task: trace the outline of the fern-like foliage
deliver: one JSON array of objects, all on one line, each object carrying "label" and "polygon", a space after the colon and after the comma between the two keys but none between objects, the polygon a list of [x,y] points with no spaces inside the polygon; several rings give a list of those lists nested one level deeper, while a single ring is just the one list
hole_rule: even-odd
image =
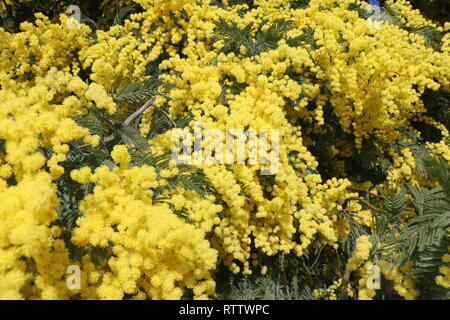
[{"label": "fern-like foliage", "polygon": [[114,101],[118,103],[123,102],[127,102],[133,104],[141,103],[145,100],[149,99],[156,96],[156,95],[160,95],[157,89],[161,85],[161,81],[157,79],[151,78],[139,83],[132,83],[120,89],[114,96]]},{"label": "fern-like foliage", "polygon": [[[326,287],[326,284],[322,282],[324,277],[320,278],[320,272],[311,272],[314,268],[321,269],[322,267],[321,263],[316,265],[315,255],[305,252],[304,256],[300,258],[292,255],[281,255],[265,259],[264,263],[270,268],[266,275],[256,274],[250,276],[234,275],[230,277],[229,273],[225,270],[221,270],[218,275],[218,282],[220,285],[218,289],[219,299],[234,300],[316,300],[317,298],[312,294],[313,288],[322,287]],[[315,254],[320,254],[319,250],[315,250]],[[323,261],[328,261],[324,258]],[[308,250],[313,251],[313,249]]]},{"label": "fern-like foliage", "polygon": [[224,39],[225,41],[224,45],[221,50],[224,53],[239,52],[241,46],[249,47],[251,44],[251,33],[252,25],[250,24],[241,29],[235,22],[231,22],[229,25],[225,20],[221,19],[219,21],[215,22],[216,26],[217,34],[213,40],[217,40]]},{"label": "fern-like foliage", "polygon": [[124,21],[127,16],[136,11],[135,7],[126,7],[124,8],[120,8],[122,9],[118,10],[116,15],[113,21],[112,25],[119,25],[123,24]]},{"label": "fern-like foliage", "polygon": [[[414,263],[413,274],[419,281],[419,287],[422,291],[422,298],[448,298],[448,292],[444,294],[443,288],[438,286],[434,279],[439,273],[439,267],[442,263],[442,256],[447,253],[450,242],[450,195],[447,188],[450,181],[450,166],[442,159],[435,159],[428,156],[424,159],[422,154],[416,152],[416,157],[419,169],[423,176],[437,182],[440,186],[433,188],[426,188],[419,186],[406,184],[398,194],[392,194],[385,193],[385,201],[381,204],[382,210],[375,212],[377,229],[375,237],[379,240],[375,255],[397,267],[411,261]],[[408,219],[404,219],[404,212],[408,212],[414,216]]]},{"label": "fern-like foliage", "polygon": [[248,25],[241,29],[234,21],[229,24],[224,20],[222,19],[216,22],[216,35],[213,39],[213,41],[224,40],[224,45],[221,50],[222,52],[227,53],[233,52],[241,55],[241,47],[246,48],[245,56],[254,56],[271,49],[274,49],[278,46],[278,42],[286,36],[287,31],[292,29],[293,22],[289,20],[278,19],[271,25],[268,28],[266,27],[267,21],[263,21],[254,33],[255,27],[251,24]]},{"label": "fern-like foliage", "polygon": [[129,126],[125,126],[123,125],[115,132],[122,142],[127,145],[132,145],[136,148],[140,150],[145,150],[149,148],[148,142],[138,131],[133,128]]},{"label": "fern-like foliage", "polygon": [[[278,46],[278,42],[286,36],[287,31],[291,30],[293,25],[293,21],[288,20],[278,19],[265,31],[261,28],[256,32],[255,39],[249,48],[248,56],[252,56],[257,55],[265,51],[269,50],[274,49]],[[263,22],[262,27],[267,23]]]},{"label": "fern-like foliage", "polygon": [[[168,183],[167,187],[160,187],[154,190],[155,200],[162,199],[158,198],[166,188],[173,190],[180,186],[190,190],[194,191],[200,195],[204,196],[208,194],[215,194],[217,193],[210,182],[206,177],[202,170],[192,166],[184,164],[178,164],[179,173],[174,177],[167,179]],[[171,159],[171,154],[169,153],[161,155],[155,155],[150,152],[144,152],[139,151],[135,152],[132,152],[133,163],[138,166],[147,165],[154,167],[158,173],[162,170],[169,168],[169,162]]]},{"label": "fern-like foliage", "polygon": [[108,120],[104,112],[96,108],[92,108],[87,115],[81,116],[74,116],[73,119],[79,126],[89,129],[89,132],[94,135],[105,136],[109,132],[108,127],[112,126],[113,122]]},{"label": "fern-like foliage", "polygon": [[[193,114],[187,114],[176,121],[170,119],[168,113],[162,108],[149,106],[152,113],[150,134],[144,136],[138,131],[140,116],[131,121],[123,121],[142,107],[142,103],[151,99],[160,94],[158,90],[160,82],[154,79],[149,79],[139,83],[134,83],[124,87],[114,95],[115,101],[126,108],[122,115],[112,116],[104,110],[94,107],[90,109],[88,114],[75,116],[72,119],[80,126],[89,129],[90,133],[101,136],[101,143],[96,148],[76,142],[70,144],[71,148],[65,161],[61,164],[65,170],[64,174],[57,182],[60,205],[58,210],[59,216],[56,223],[64,228],[63,238],[70,251],[71,259],[78,260],[85,254],[91,254],[98,258],[97,266],[101,267],[102,258],[111,255],[111,248],[80,247],[74,246],[71,242],[72,229],[76,226],[76,221],[82,214],[78,207],[80,202],[94,189],[94,184],[81,185],[73,181],[70,177],[70,171],[88,166],[93,170],[102,165],[106,165],[111,169],[116,165],[110,156],[113,146],[117,144],[125,144],[129,147],[132,158],[130,166],[137,166],[148,165],[154,167],[160,180],[162,170],[169,168],[170,153],[160,155],[152,154],[148,141],[174,127],[184,128],[193,120]],[[165,202],[181,217],[189,222],[188,211],[176,210],[170,202],[163,195],[169,190],[175,190],[180,187],[193,191],[202,196],[209,194],[217,194],[202,170],[192,166],[181,164],[178,167],[179,172],[175,177],[167,178],[167,185],[153,188],[152,203]]]},{"label": "fern-like foliage", "polygon": [[317,47],[314,38],[314,30],[312,29],[308,29],[310,30],[307,30],[303,33],[295,37],[287,39],[287,44],[292,47],[296,47],[303,44],[308,44],[313,48]]}]

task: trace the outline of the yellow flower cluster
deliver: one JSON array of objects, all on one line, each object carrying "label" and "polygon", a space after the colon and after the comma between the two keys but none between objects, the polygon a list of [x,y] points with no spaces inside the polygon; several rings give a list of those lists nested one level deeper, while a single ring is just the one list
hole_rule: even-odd
[{"label": "yellow flower cluster", "polygon": [[68,299],[68,292],[64,280],[66,268],[69,264],[68,253],[63,241],[55,239],[59,234],[58,227],[48,228],[49,224],[55,219],[58,200],[49,174],[41,172],[31,176],[27,176],[20,180],[17,185],[8,187],[5,180],[0,179],[0,200],[2,204],[0,211],[1,220],[0,225],[0,299]]},{"label": "yellow flower cluster", "polygon": [[[7,33],[0,29],[1,46],[0,99],[0,140],[4,142],[3,150],[0,150],[0,197],[2,201],[0,229],[0,252],[2,263],[0,274],[0,297],[17,299],[26,298],[58,299],[67,298],[69,294],[64,281],[65,269],[70,263],[67,250],[63,241],[58,239],[60,231],[57,227],[49,227],[57,216],[58,199],[56,195],[56,187],[53,181],[62,175],[64,169],[59,164],[66,159],[66,154],[69,150],[68,142],[82,139],[85,143],[98,144],[98,138],[90,135],[87,129],[79,127],[69,116],[83,111],[83,106],[87,106],[87,101],[84,95],[84,84],[66,65],[71,58],[65,52],[66,41],[73,42],[74,47],[80,38],[79,44],[85,43],[77,30],[62,32],[62,26],[50,24],[44,17],[35,22],[42,28],[49,27],[46,35],[41,34],[42,29],[26,24],[21,25],[25,33],[13,35]],[[44,62],[38,65],[30,64],[29,58],[33,57]],[[58,38],[62,45],[61,51],[56,50]],[[54,31],[55,37],[50,37]]]},{"label": "yellow flower cluster", "polygon": [[400,268],[396,267],[390,266],[385,262],[383,261],[380,263],[380,267],[384,275],[388,280],[392,280],[394,284],[394,288],[398,294],[408,300],[413,300],[418,297],[420,293],[415,287],[415,283],[413,278],[410,274],[413,266],[412,262],[409,262]]},{"label": "yellow flower cluster", "polygon": [[355,270],[369,258],[370,250],[372,246],[372,245],[369,239],[369,236],[365,235],[360,237],[356,240],[356,245],[355,249],[347,263],[347,268],[350,270]]},{"label": "yellow flower cluster", "polygon": [[393,163],[390,169],[386,178],[389,184],[390,188],[395,190],[399,188],[404,182],[411,183],[416,183],[418,182],[415,176],[414,171],[416,165],[414,157],[411,151],[407,148],[401,148],[400,152],[402,153],[398,154],[390,150],[390,153],[393,159]]},{"label": "yellow flower cluster", "polygon": [[[83,298],[122,299],[125,294],[139,298],[166,299],[179,299],[183,296],[185,287],[192,289],[195,297],[200,299],[214,296],[215,284],[211,277],[216,266],[217,252],[211,248],[203,230],[188,224],[174,214],[166,204],[155,204],[151,202],[151,193],[150,188],[159,186],[154,168],[147,166],[128,168],[130,157],[125,146],[117,145],[111,154],[114,161],[120,164],[111,170],[106,166],[100,166],[92,173],[89,168],[72,171],[71,175],[74,180],[83,183],[96,183],[93,193],[87,196],[79,205],[83,215],[77,222],[78,227],[74,231],[73,242],[80,246],[90,245],[111,250],[111,257],[98,269],[92,263],[85,266],[83,274],[90,284],[83,287],[80,293]],[[195,211],[207,213],[208,207],[199,202]]]},{"label": "yellow flower cluster", "polygon": [[376,290],[373,288],[368,287],[368,283],[369,283],[371,279],[369,278],[372,274],[369,272],[371,265],[373,269],[373,265],[369,262],[365,262],[358,270],[359,278],[357,289],[357,296],[358,300],[372,300],[376,294]]},{"label": "yellow flower cluster", "polygon": [[[315,240],[336,250],[349,231],[349,221],[342,212],[352,214],[370,228],[374,227],[370,211],[356,201],[350,201],[345,209],[340,203],[359,194],[351,191],[343,159],[353,157],[352,141],[339,138],[326,152],[340,177],[327,179],[318,173],[319,163],[311,151],[314,146],[312,134],[335,135],[326,125],[325,113],[332,112],[346,134],[360,147],[365,139],[373,138],[377,145],[403,137],[397,128],[410,126],[412,119],[422,119],[448,136],[446,127],[421,115],[427,111],[420,98],[425,90],[450,89],[450,61],[448,35],[440,52],[428,48],[423,38],[385,22],[375,30],[348,5],[366,5],[358,0],[311,0],[307,9],[294,9],[285,0],[258,0],[253,10],[241,10],[248,5],[213,6],[209,1],[171,1],[135,0],[144,10],[134,14],[121,25],[97,31],[95,41],[90,35],[92,30],[82,23],[80,30],[67,28],[67,17],[62,14],[60,23],[54,23],[39,13],[34,24],[23,22],[18,33],[10,33],[0,28],[0,144],[0,266],[0,298],[70,298],[77,294],[83,298],[181,299],[189,288],[198,299],[215,297],[214,271],[220,262],[236,273],[268,272],[262,262],[265,257],[291,253],[301,256]],[[112,95],[123,86],[146,79],[149,67],[160,68],[159,80],[175,86],[153,101],[156,106],[167,106],[171,117],[175,119],[191,113],[204,129],[226,129],[279,130],[279,168],[275,176],[261,176],[262,164],[195,164],[208,178],[218,195],[203,196],[182,187],[166,189],[170,179],[180,174],[174,162],[160,172],[149,166],[132,167],[130,154],[124,145],[115,146],[110,155],[116,166],[84,167],[70,172],[71,182],[96,186],[78,205],[82,215],[76,222],[71,241],[85,251],[79,262],[82,270],[82,285],[79,291],[69,291],[65,284],[65,268],[72,263],[58,228],[50,227],[58,215],[57,181],[64,173],[63,163],[74,141],[97,146],[101,139],[75,123],[72,116],[87,114],[92,108],[104,109],[110,116],[122,117]],[[296,47],[284,40],[256,55],[249,54],[248,48],[241,46],[237,52],[227,52],[224,41],[215,38],[215,23],[221,19],[242,28],[250,24],[252,35],[265,23],[263,30],[281,19],[293,21],[287,38],[296,38],[313,30],[313,40]],[[416,165],[411,149],[390,152],[393,162],[387,178],[390,187],[397,188],[404,182],[416,183],[419,178],[412,173]],[[365,287],[367,262],[372,245],[368,236],[361,236],[347,265],[348,271],[360,271],[358,298],[373,298],[374,291]],[[419,296],[408,269],[395,269],[385,273],[399,294],[408,299]],[[434,25],[421,17],[404,1],[387,0],[390,5],[407,17],[409,26]],[[173,151],[172,129],[148,141],[155,155]],[[450,160],[449,144],[444,140],[426,145],[435,154]],[[152,126],[150,111],[141,118],[140,130],[145,136]],[[443,266],[436,282],[448,287],[448,267]],[[334,282],[326,291],[330,299],[337,298],[336,291],[343,279]],[[154,188],[164,189],[161,202],[152,201]],[[93,259],[87,248],[94,248],[104,254],[102,259]],[[246,147],[244,159],[249,160],[250,147]],[[193,129],[193,120],[184,132]],[[380,186],[368,186],[376,191]]]},{"label": "yellow flower cluster", "polygon": [[[437,276],[435,280],[437,284],[447,289],[450,289],[450,264],[449,266],[450,260],[450,254],[445,254],[442,258],[444,265],[440,266],[439,269],[440,275]],[[450,252],[450,246],[448,249],[449,249]]]}]

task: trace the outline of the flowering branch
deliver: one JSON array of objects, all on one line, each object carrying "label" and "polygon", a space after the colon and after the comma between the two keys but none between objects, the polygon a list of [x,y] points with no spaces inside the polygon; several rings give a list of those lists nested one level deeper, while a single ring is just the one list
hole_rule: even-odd
[{"label": "flowering branch", "polygon": [[124,126],[128,126],[137,118],[146,111],[149,107],[153,105],[153,99],[149,99],[145,104],[132,114],[123,122]]},{"label": "flowering branch", "polygon": [[381,195],[376,194],[364,189],[353,187],[347,187],[346,190],[351,191],[362,192],[372,196],[375,197],[382,199],[385,199],[385,197]]},{"label": "flowering branch", "polygon": [[[174,127],[177,127],[177,124],[172,120],[167,112],[153,103],[153,99],[149,99],[148,101],[132,114],[126,119],[123,123],[124,126],[128,126],[141,115],[150,107],[153,107],[159,111],[164,114]],[[102,140],[103,144],[111,141],[115,138],[114,134],[113,134],[106,137]],[[81,149],[92,146],[89,144],[85,144],[77,147],[79,149]]]}]

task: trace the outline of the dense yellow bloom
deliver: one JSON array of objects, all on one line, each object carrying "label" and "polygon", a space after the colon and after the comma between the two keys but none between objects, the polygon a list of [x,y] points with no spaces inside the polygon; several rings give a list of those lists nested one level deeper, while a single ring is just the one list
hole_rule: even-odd
[{"label": "dense yellow bloom", "polygon": [[415,283],[414,279],[410,274],[413,266],[412,262],[410,262],[400,268],[396,267],[390,266],[385,262],[381,261],[380,267],[383,271],[383,273],[388,280],[392,280],[394,283],[394,288],[398,294],[408,300],[412,300],[418,297],[420,293],[415,287]]},{"label": "dense yellow bloom", "polygon": [[[437,284],[449,290],[450,286],[450,254],[446,254],[442,257],[442,261],[444,262],[444,265],[440,266],[439,269],[440,274],[437,276],[435,280]],[[450,246],[448,249],[449,249],[450,252]]]},{"label": "dense yellow bloom", "polygon": [[351,258],[348,260],[347,267],[350,270],[355,270],[363,263],[369,258],[370,250],[372,246],[372,245],[369,239],[369,236],[365,235],[360,237],[356,240],[356,246],[354,251],[352,254]]},{"label": "dense yellow bloom", "polygon": [[[36,14],[35,23],[23,22],[18,33],[10,33],[0,27],[0,201],[0,299],[58,299],[74,297],[112,299],[181,299],[189,288],[197,299],[215,298],[214,271],[222,262],[231,272],[249,275],[256,270],[264,275],[269,269],[261,263],[265,257],[293,253],[301,257],[315,242],[335,252],[350,232],[350,223],[343,213],[350,215],[372,230],[376,227],[371,211],[354,199],[357,193],[348,190],[352,185],[344,160],[351,159],[358,148],[370,138],[379,150],[385,142],[405,138],[397,128],[413,129],[411,123],[419,120],[437,129],[443,137],[441,141],[426,144],[426,149],[450,162],[449,133],[444,125],[424,115],[427,111],[421,97],[425,91],[450,90],[450,37],[445,34],[441,51],[429,49],[423,38],[383,21],[376,30],[348,6],[354,4],[367,5],[357,0],[311,0],[308,8],[295,10],[285,0],[259,0],[251,11],[246,4],[214,6],[208,0],[134,0],[144,9],[121,24],[94,33],[83,23],[79,29],[67,28],[67,16],[61,15],[59,23],[54,23],[42,14]],[[71,151],[104,144],[105,140],[77,124],[74,118],[96,110],[123,122],[127,105],[118,103],[114,96],[127,84],[147,80],[150,68],[160,68],[159,80],[174,87],[153,100],[155,106],[166,106],[171,118],[178,119],[190,113],[207,130],[224,131],[228,129],[276,130],[279,135],[279,165],[275,176],[262,176],[263,163],[245,165],[195,162],[195,166],[203,171],[217,194],[204,196],[182,186],[170,184],[172,179],[184,173],[172,162],[162,170],[149,165],[133,166],[132,155],[125,145],[115,145],[103,160],[110,164],[64,171],[63,163],[72,157]],[[284,40],[254,56],[244,45],[234,52],[227,52],[224,41],[215,38],[215,23],[221,19],[242,28],[251,24],[250,33],[255,36],[259,25],[264,30],[280,19],[293,21],[286,38],[294,39],[313,30],[313,39],[297,47]],[[80,248],[83,255],[73,262],[60,235],[64,230],[52,226],[61,213],[57,193],[61,176],[87,190],[77,205],[81,213],[72,232],[72,242]],[[410,147],[388,150],[393,165],[387,170],[386,185],[396,190],[406,182],[414,184],[424,182],[414,172],[417,165]],[[376,292],[366,286],[368,262],[372,245],[368,235],[356,239],[356,246],[345,267],[358,276],[358,299],[372,299]],[[400,296],[411,300],[419,295],[409,266],[384,271]],[[323,152],[339,176],[329,179],[320,173],[314,135],[329,136],[334,144]],[[387,0],[404,17],[407,26],[437,26],[422,17],[404,1]],[[170,152],[176,144],[171,140],[174,129],[148,140],[150,151],[158,155]],[[83,272],[81,290],[70,291],[65,284],[66,266],[78,264]],[[335,299],[343,280],[333,277],[325,290],[315,289],[315,296]],[[435,281],[445,288],[449,287],[448,254]],[[339,137],[326,125],[329,114],[333,115],[349,139]],[[144,136],[152,129],[152,112],[150,108],[142,117],[139,129]],[[101,5],[108,12],[129,1],[108,1]],[[362,181],[361,186],[377,194],[382,186]],[[246,146],[244,158],[249,161],[252,147]],[[195,130],[193,120],[183,131]],[[13,5],[16,1],[6,0],[0,4]],[[350,285],[347,294],[357,297]],[[90,250],[98,250],[97,260]],[[152,200],[161,189],[159,200]]]},{"label": "dense yellow bloom", "polygon": [[[84,246],[89,244],[107,249],[113,243],[111,251],[114,255],[103,265],[101,274],[96,270],[85,269],[85,276],[92,280],[90,285],[82,288],[80,294],[85,298],[120,299],[126,294],[131,295],[143,294],[154,299],[181,299],[185,288],[192,288],[196,297],[213,297],[215,284],[210,280],[216,265],[217,252],[211,248],[203,230],[188,224],[178,217],[165,204],[151,204],[151,193],[149,189],[158,185],[155,169],[147,166],[128,168],[129,154],[124,146],[115,146],[112,155],[113,159],[121,164],[111,172],[105,165],[92,172],[87,168],[71,172],[72,178],[81,183],[94,182],[96,185],[93,194],[87,196],[79,205],[83,215],[77,222],[78,226],[74,231],[73,240],[75,244]],[[208,208],[199,208],[194,211],[207,213]]]}]

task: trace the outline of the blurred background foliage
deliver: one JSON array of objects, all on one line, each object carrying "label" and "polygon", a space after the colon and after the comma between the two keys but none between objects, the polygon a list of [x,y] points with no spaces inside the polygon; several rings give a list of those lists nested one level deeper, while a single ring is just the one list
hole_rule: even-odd
[{"label": "blurred background foliage", "polygon": [[449,22],[450,12],[450,0],[410,0],[411,4],[416,8],[420,10],[424,15],[430,19],[435,20],[441,23]]}]

